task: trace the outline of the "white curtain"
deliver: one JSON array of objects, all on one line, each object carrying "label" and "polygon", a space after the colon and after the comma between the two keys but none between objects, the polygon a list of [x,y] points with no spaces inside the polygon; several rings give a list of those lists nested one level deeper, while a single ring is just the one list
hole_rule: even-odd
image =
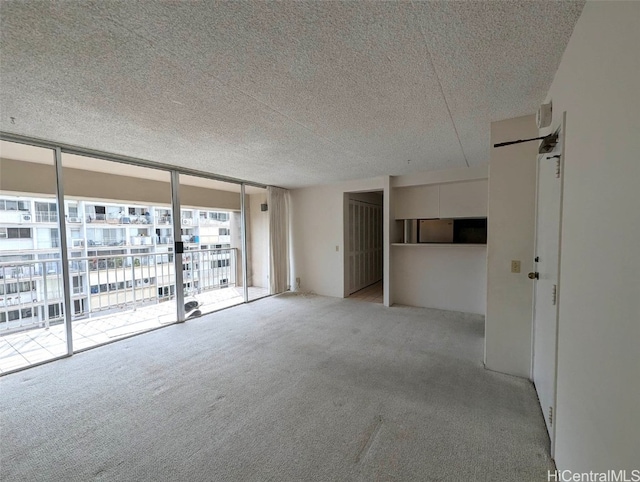
[{"label": "white curtain", "polygon": [[270,186],[268,188],[268,201],[267,199],[270,227],[269,231],[270,243],[270,293],[275,294],[283,292],[290,289],[290,266],[289,261],[290,257],[289,236],[289,214],[290,194],[288,190]]}]

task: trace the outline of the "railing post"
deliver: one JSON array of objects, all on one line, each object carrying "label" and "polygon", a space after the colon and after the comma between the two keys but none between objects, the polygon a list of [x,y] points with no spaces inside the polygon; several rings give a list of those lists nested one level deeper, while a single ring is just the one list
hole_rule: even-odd
[{"label": "railing post", "polygon": [[[136,294],[135,289],[136,291],[135,274],[135,259],[133,255],[131,255],[131,266],[132,278],[131,282],[132,286],[133,308],[133,311],[136,311]],[[125,282],[125,287],[126,285],[126,280]]]},{"label": "railing post", "polygon": [[50,324],[49,318],[48,301],[48,295],[47,276],[47,272],[46,261],[42,263],[42,274],[43,282],[44,302],[44,306],[43,310],[45,319],[45,328],[49,330]]},{"label": "railing post", "polygon": [[[110,308],[111,306],[110,284],[109,271],[109,259],[105,257],[106,278],[106,284],[107,288],[106,292],[107,300],[107,307]],[[116,293],[116,297],[117,299],[117,295]]]},{"label": "railing post", "polygon": [[160,283],[159,281],[157,272],[158,272],[157,268],[158,256],[157,254],[154,254],[154,268],[155,286],[155,290],[156,304],[159,304],[160,300],[159,289]]},{"label": "railing post", "polygon": [[4,290],[4,294],[3,309],[5,316],[5,321],[7,329],[8,329],[9,325],[7,305],[7,295],[6,274],[6,267],[2,265],[2,277]]}]

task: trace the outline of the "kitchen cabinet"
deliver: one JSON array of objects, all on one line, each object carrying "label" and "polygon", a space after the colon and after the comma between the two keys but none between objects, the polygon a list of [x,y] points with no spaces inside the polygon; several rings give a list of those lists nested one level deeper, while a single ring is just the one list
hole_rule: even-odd
[{"label": "kitchen cabinet", "polygon": [[488,187],[488,180],[474,180],[476,181],[459,182],[439,185],[439,218],[464,218],[487,217]]},{"label": "kitchen cabinet", "polygon": [[423,185],[419,186],[404,187],[395,189],[395,219],[426,219],[439,217],[439,185]]},{"label": "kitchen cabinet", "polygon": [[394,195],[395,219],[423,219],[478,218],[487,217],[488,189],[488,179],[406,187],[395,188]]}]

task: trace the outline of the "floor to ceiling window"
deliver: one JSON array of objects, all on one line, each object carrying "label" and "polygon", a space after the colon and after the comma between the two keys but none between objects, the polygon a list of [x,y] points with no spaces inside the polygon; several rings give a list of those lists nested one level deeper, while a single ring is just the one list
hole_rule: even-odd
[{"label": "floor to ceiling window", "polygon": [[0,374],[12,371],[166,325],[269,295],[269,228],[267,198],[265,188],[182,173],[174,169],[151,167],[145,163],[106,154],[90,154],[80,149],[66,148],[3,134],[0,143],[0,351]]},{"label": "floor to ceiling window", "polygon": [[65,305],[59,222],[59,208],[56,196],[57,188],[54,151],[0,140],[0,373],[14,370],[68,354],[67,333],[64,321]]}]

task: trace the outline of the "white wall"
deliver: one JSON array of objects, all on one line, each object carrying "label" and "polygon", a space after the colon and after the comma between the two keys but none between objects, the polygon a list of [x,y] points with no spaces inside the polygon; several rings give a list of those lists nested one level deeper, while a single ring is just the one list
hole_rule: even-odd
[{"label": "white wall", "polygon": [[[395,301],[391,290],[394,252],[391,248],[390,241],[395,239],[394,204],[392,186],[411,186],[417,183],[423,184],[475,180],[487,177],[487,166],[473,168],[421,173],[412,176],[386,177],[291,190],[292,208],[292,275],[294,286],[296,277],[301,279],[300,291],[309,292],[330,296],[341,297],[345,296],[344,285],[344,246],[345,200],[350,197],[344,193],[375,191],[384,190],[384,235],[386,244],[384,248],[385,260],[384,280],[385,292],[385,304],[391,304]],[[471,312],[484,312],[478,308],[481,304],[474,303]],[[429,306],[421,303],[420,298],[416,298],[413,304],[419,306]],[[482,277],[486,271],[483,266]]]},{"label": "white wall", "polygon": [[557,400],[556,417],[556,461],[559,469],[603,471],[609,469],[639,469],[640,462],[640,115],[640,2],[588,2],[575,28],[550,90],[549,98],[553,100],[554,124],[560,121],[563,110],[567,112],[559,319]]},{"label": "white wall", "polygon": [[[492,149],[489,174],[487,279],[487,306],[485,326],[485,366],[492,370],[524,377],[531,377],[531,348],[533,296],[533,286],[526,273],[533,270],[535,216],[537,141]],[[534,137],[538,135],[534,115],[491,123],[491,144],[508,141]],[[521,260],[521,273],[511,273],[511,260]]]},{"label": "white wall", "polygon": [[392,258],[391,281],[393,288],[393,299],[396,304],[418,306],[480,314],[484,315],[486,304],[486,246],[401,245],[392,247]]},{"label": "white wall", "polygon": [[[292,190],[292,210],[293,280],[298,277],[301,281],[300,290],[330,296],[341,297],[345,296],[344,286],[345,202],[351,196],[347,193],[384,190],[384,236],[387,244],[384,248],[384,270],[385,304],[398,303],[477,313],[485,313],[486,271],[486,252],[484,247],[454,247],[455,253],[441,250],[428,255],[415,251],[429,247],[391,247],[390,242],[395,236],[393,185],[406,186],[414,185],[410,179],[386,177],[380,178]],[[486,178],[487,166],[465,170],[460,169],[420,174],[415,178],[421,183],[465,181]],[[462,288],[451,292],[451,277],[434,277],[428,282],[423,281],[424,269],[443,269],[443,262]],[[400,249],[412,250],[398,255]],[[394,298],[400,292],[400,298]]]},{"label": "white wall", "polygon": [[383,190],[383,178],[365,180],[291,190],[292,232],[292,275],[294,287],[296,278],[301,278],[300,291],[311,292],[327,296],[344,297],[344,197],[346,192],[370,191]]},{"label": "white wall", "polygon": [[248,260],[248,286],[252,286],[265,288],[269,288],[269,219],[268,212],[261,211],[261,204],[267,203],[267,192],[265,188],[264,192],[257,193],[246,196],[248,207],[248,249],[250,253]]}]

